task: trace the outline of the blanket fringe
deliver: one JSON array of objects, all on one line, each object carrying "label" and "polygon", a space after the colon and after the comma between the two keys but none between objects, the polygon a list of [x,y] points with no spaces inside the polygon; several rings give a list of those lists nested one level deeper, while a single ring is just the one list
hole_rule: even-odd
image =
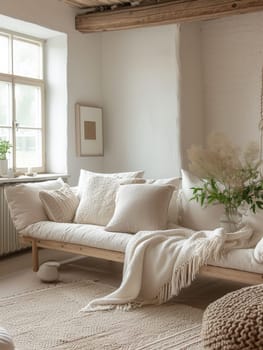
[{"label": "blanket fringe", "polygon": [[198,274],[201,267],[207,264],[207,262],[210,258],[217,259],[221,256],[222,252],[222,246],[224,242],[223,238],[219,236],[212,240],[208,238],[204,248],[203,242],[196,247],[195,254],[186,262],[173,271],[173,274],[170,281],[163,285],[159,292],[157,297],[159,305],[168,301],[173,297],[179,294],[182,288],[185,288],[189,286]]}]

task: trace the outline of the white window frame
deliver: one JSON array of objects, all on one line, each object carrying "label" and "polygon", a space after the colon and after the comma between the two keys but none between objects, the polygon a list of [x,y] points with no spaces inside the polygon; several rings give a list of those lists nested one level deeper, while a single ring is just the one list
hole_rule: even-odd
[{"label": "white window frame", "polygon": [[[12,61],[8,63],[11,64],[11,73],[0,73],[0,81],[5,81],[10,83],[12,87],[12,126],[8,127],[6,126],[0,125],[0,128],[12,129],[12,144],[13,170],[15,174],[26,173],[29,167],[26,165],[22,168],[16,168],[16,132],[17,124],[15,119],[16,115],[15,108],[15,84],[20,84],[36,86],[40,88],[41,94],[41,128],[19,127],[20,129],[29,130],[42,130],[42,167],[35,167],[31,168],[33,172],[39,172],[37,173],[45,172],[46,168],[46,161],[45,157],[46,151],[46,144],[45,140],[46,136],[45,131],[45,88],[44,69],[45,65],[44,52],[44,40],[23,34],[15,32],[8,31],[0,28],[0,34],[3,35],[8,36],[10,45],[9,46],[9,57]],[[34,43],[40,46],[42,50],[41,61],[41,78],[35,78],[20,76],[13,74],[13,38],[29,42]]]}]

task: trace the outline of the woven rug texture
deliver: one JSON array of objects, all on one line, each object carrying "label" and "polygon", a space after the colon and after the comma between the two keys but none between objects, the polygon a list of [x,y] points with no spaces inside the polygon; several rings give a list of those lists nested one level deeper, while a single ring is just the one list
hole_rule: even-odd
[{"label": "woven rug texture", "polygon": [[123,311],[117,310],[86,313],[79,312],[80,309],[93,299],[107,294],[114,290],[113,286],[90,280],[43,286],[44,288],[17,295],[6,297],[0,299],[0,325],[8,330],[13,337],[17,350],[118,350],[166,350],[170,349],[181,350],[185,349],[192,350],[199,350],[203,349],[200,338],[201,323],[203,310],[180,304],[176,304],[172,302],[158,306],[149,306],[129,311]]}]

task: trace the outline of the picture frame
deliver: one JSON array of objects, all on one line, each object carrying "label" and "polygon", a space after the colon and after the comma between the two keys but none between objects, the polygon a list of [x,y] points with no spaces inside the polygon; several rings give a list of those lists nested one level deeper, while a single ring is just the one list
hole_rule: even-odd
[{"label": "picture frame", "polygon": [[81,157],[88,156],[104,156],[103,143],[103,127],[102,112],[102,108],[89,106],[84,104],[76,103],[75,107],[76,117],[76,143],[77,155]]}]

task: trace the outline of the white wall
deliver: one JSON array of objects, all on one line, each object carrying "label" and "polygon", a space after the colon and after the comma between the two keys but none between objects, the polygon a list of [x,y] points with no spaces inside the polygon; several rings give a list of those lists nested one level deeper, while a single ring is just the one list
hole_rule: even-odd
[{"label": "white wall", "polygon": [[206,121],[206,134],[212,131],[220,131],[226,133],[238,146],[253,140],[258,141],[259,134],[258,127],[260,116],[261,71],[263,66],[263,12],[229,17],[223,19],[204,22],[202,26],[202,35],[204,78],[205,111]]},{"label": "white wall", "polygon": [[178,59],[179,31],[177,25],[138,29],[102,34],[102,74],[105,144],[104,170],[107,171],[144,169],[146,177],[165,177],[178,175],[181,165],[179,143],[179,84]]},{"label": "white wall", "polygon": [[181,24],[180,37],[180,43],[181,77],[180,81],[181,87],[181,143],[182,165],[183,169],[188,167],[188,162],[187,151],[192,144],[203,144],[205,136],[205,121],[204,100],[203,77],[202,50],[201,23],[198,22],[194,23]]},{"label": "white wall", "polygon": [[46,172],[64,173],[67,173],[68,166],[67,163],[67,153],[66,151],[68,143],[67,126],[68,125],[67,102],[67,34],[62,34],[54,36],[45,41],[45,56],[46,64],[45,68],[46,90],[46,126]]},{"label": "white wall", "polygon": [[[67,34],[68,38],[68,58],[67,74],[68,88],[67,94],[68,99],[66,108],[61,107],[61,113],[65,113],[64,108],[68,114],[68,120],[66,115],[68,141],[66,145],[58,145],[58,147],[65,147],[64,151],[68,167],[68,172],[71,176],[70,183],[75,184],[77,181],[80,167],[88,168],[99,171],[103,169],[103,157],[83,158],[76,157],[75,136],[75,114],[74,107],[76,102],[83,102],[94,105],[101,105],[101,90],[100,49],[100,34],[84,35],[78,32],[74,29],[75,23],[75,16],[76,10],[64,4],[60,1],[50,0],[11,0],[13,1],[0,0],[0,14],[12,17],[26,21]],[[17,28],[18,31],[26,30],[26,24]],[[0,27],[5,24],[0,21]]]}]

